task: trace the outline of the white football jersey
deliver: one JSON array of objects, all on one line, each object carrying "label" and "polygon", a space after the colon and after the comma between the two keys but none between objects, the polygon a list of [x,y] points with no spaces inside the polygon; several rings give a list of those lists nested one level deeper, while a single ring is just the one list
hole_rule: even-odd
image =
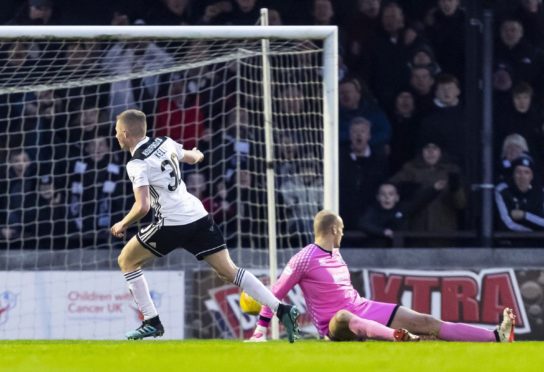
[{"label": "white football jersey", "polygon": [[184,151],[182,145],[165,136],[152,139],[147,137],[137,144],[131,159],[127,164],[126,169],[134,188],[147,185],[149,186],[152,207],[158,220],[162,220],[164,226],[181,225],[186,225],[208,215],[200,200],[188,192],[185,184],[181,178],[179,161],[184,157]]}]

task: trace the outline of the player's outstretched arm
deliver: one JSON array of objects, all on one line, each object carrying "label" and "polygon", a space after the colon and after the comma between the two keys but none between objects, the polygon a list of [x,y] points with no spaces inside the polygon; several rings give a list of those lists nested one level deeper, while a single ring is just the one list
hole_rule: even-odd
[{"label": "player's outstretched arm", "polygon": [[200,162],[204,159],[204,154],[199,150],[196,147],[191,150],[185,150],[182,158],[181,161],[185,163],[192,164],[196,164]]},{"label": "player's outstretched arm", "polygon": [[120,238],[124,236],[124,233],[129,226],[142,218],[149,212],[150,206],[150,201],[149,186],[145,185],[145,186],[136,187],[134,190],[135,202],[132,207],[128,214],[119,222],[112,226],[111,231],[113,236]]}]

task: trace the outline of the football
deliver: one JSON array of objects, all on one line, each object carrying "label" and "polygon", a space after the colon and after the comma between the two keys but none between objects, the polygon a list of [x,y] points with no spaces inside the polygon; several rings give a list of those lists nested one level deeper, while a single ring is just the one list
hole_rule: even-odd
[{"label": "football", "polygon": [[258,315],[262,307],[262,305],[255,300],[255,299],[250,296],[244,291],[242,291],[240,295],[240,302],[239,300],[241,310],[245,313],[251,315]]}]

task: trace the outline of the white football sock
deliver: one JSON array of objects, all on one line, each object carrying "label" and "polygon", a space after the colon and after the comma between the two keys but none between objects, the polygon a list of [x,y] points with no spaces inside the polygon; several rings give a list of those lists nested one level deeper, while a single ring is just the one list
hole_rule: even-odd
[{"label": "white football sock", "polygon": [[245,270],[246,269],[239,268],[234,279],[233,283],[238,286],[257,301],[261,304],[269,307],[272,311],[276,312],[280,303],[280,302],[272,293],[269,289],[265,286],[251,273]]},{"label": "white football sock", "polygon": [[131,293],[136,304],[143,315],[145,321],[158,315],[158,313],[154,305],[150,295],[148,285],[146,280],[141,270],[141,269],[132,272],[124,273],[125,278],[127,281],[129,289]]}]

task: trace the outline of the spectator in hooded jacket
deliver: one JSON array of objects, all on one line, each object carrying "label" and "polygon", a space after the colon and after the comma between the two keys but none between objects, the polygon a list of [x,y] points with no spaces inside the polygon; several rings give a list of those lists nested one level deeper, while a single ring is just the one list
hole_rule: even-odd
[{"label": "spectator in hooded jacket", "polygon": [[406,200],[413,200],[416,193],[425,188],[433,187],[440,180],[447,184],[434,199],[426,206],[413,215],[408,225],[411,230],[429,232],[449,232],[456,231],[459,226],[459,212],[466,207],[466,197],[462,182],[462,177],[460,167],[449,159],[439,141],[432,139],[425,141],[420,153],[416,158],[405,164],[403,168],[392,177],[389,182],[396,184],[406,196]]},{"label": "spectator in hooded jacket", "polygon": [[498,184],[495,190],[495,199],[501,227],[508,231],[517,231],[521,232],[540,231],[544,230],[544,191],[540,185],[534,180],[534,163],[530,157],[522,156],[512,162],[513,173],[511,182]]}]

